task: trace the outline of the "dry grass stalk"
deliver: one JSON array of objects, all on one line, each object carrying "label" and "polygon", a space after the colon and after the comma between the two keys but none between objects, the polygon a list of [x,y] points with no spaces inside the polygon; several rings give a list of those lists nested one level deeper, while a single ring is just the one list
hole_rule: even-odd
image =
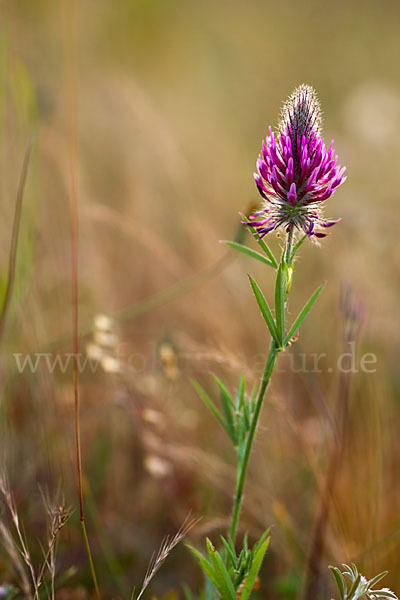
[{"label": "dry grass stalk", "polygon": [[29,571],[34,588],[36,585],[36,577],[35,572],[28,548],[21,531],[20,523],[14,500],[5,479],[0,477],[0,489],[10,513],[17,535],[19,541],[19,545],[15,544],[24,561]]},{"label": "dry grass stalk", "polygon": [[48,545],[44,560],[38,575],[35,587],[34,598],[38,598],[38,591],[42,581],[47,566],[50,573],[51,579],[52,598],[54,599],[55,579],[55,547],[58,536],[61,530],[67,522],[71,513],[71,511],[67,509],[63,503],[61,505],[54,507],[47,503],[46,507],[50,520],[48,541]]},{"label": "dry grass stalk", "polygon": [[151,559],[140,591],[136,599],[136,600],[140,600],[149,584],[164,562],[170,553],[177,545],[181,540],[185,538],[188,533],[195,525],[199,519],[195,518],[190,518],[190,514],[185,520],[176,534],[171,538],[170,536],[166,536],[163,540],[156,556],[153,555]]},{"label": "dry grass stalk", "polygon": [[[49,516],[49,531],[48,535],[47,548],[44,552],[44,561],[40,568],[37,577],[27,544],[22,533],[19,518],[14,499],[9,489],[9,487],[4,477],[0,477],[0,491],[3,496],[10,513],[17,535],[17,542],[8,527],[0,520],[0,533],[3,539],[4,546],[21,579],[21,586],[26,596],[31,600],[39,598],[39,588],[43,580],[44,575],[47,567],[49,571],[51,579],[51,590],[52,600],[54,600],[55,594],[55,548],[59,533],[67,522],[71,513],[62,502],[60,505],[52,505],[49,501],[44,500],[46,510]],[[29,571],[31,583],[27,575],[26,569]],[[32,583],[34,592],[32,592]]]}]

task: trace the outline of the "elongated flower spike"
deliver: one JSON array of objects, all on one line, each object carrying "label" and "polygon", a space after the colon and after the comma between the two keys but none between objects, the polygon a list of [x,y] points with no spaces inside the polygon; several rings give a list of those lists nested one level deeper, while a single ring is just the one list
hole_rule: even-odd
[{"label": "elongated flower spike", "polygon": [[310,237],[324,238],[327,234],[320,229],[331,227],[340,220],[324,220],[323,215],[323,204],[345,180],[345,167],[341,168],[337,163],[333,141],[327,149],[321,133],[322,122],[320,104],[313,88],[304,84],[295,89],[283,106],[277,134],[269,126],[269,134],[262,145],[262,151],[257,160],[257,171],[254,176],[258,190],[265,202],[262,209],[250,216],[251,225],[255,228],[257,237],[262,238],[271,231],[282,228],[289,232],[293,230],[303,231]]}]

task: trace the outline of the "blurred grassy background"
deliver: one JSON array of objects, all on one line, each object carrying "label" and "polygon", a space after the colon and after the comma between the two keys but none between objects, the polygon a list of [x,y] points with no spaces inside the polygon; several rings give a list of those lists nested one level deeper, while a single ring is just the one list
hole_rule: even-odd
[{"label": "blurred grassy background", "polygon": [[[257,381],[267,341],[246,277],[248,270],[271,293],[272,274],[244,257],[223,258],[227,250],[217,242],[234,237],[241,212],[258,199],[251,173],[268,125],[275,126],[282,101],[302,81],[316,87],[325,113],[324,136],[333,139],[342,164],[348,165],[348,181],[328,204],[328,216],[344,219],[318,249],[306,243],[298,265],[289,309],[293,316],[322,279],[329,282],[293,351],[307,354],[327,352],[319,373],[304,374],[288,369],[289,357],[283,357],[266,402],[249,475],[243,522],[254,536],[271,523],[273,539],[262,581],[262,593],[284,598],[297,596],[311,532],[315,505],[328,461],[329,413],[342,401],[338,370],[328,371],[343,350],[343,316],[339,309],[340,290],[348,284],[365,311],[357,354],[376,353],[377,373],[356,373],[351,379],[351,403],[345,457],[332,503],[323,563],[357,560],[368,576],[389,568],[388,584],[399,590],[398,546],[400,529],[399,297],[400,259],[397,165],[400,159],[399,3],[394,1],[284,2],[195,2],[150,0],[79,2],[74,17],[71,3],[46,0],[3,0],[0,4],[0,275],[5,278],[17,184],[26,142],[33,130],[35,140],[24,202],[15,291],[0,352],[2,457],[36,558],[41,559],[36,537],[43,537],[45,518],[39,487],[54,493],[59,485],[68,503],[76,505],[72,378],[70,370],[50,373],[42,362],[35,373],[18,373],[13,353],[71,352],[69,176],[71,113],[78,116],[76,160],[80,211],[80,313],[83,347],[92,357],[104,341],[111,341],[95,374],[86,369],[81,378],[83,443],[89,530],[103,594],[128,597],[132,584],[138,584],[163,535],[177,529],[188,512],[206,515],[193,533],[193,542],[200,543],[206,533],[215,539],[228,523],[234,479],[234,458],[225,437],[197,397],[189,381],[194,376],[213,394],[210,373],[218,373],[233,387],[240,372],[245,372],[250,384]],[[75,565],[77,573],[61,586],[59,598],[86,598],[91,583],[76,514],[62,535],[58,555],[60,572]],[[183,547],[176,549],[152,586],[159,597],[186,582],[193,590],[200,584],[199,573]],[[116,318],[112,340],[90,328],[98,313]],[[0,553],[0,582],[13,579],[12,564]],[[114,373],[118,351],[122,372]],[[271,239],[276,252],[280,241]]]}]

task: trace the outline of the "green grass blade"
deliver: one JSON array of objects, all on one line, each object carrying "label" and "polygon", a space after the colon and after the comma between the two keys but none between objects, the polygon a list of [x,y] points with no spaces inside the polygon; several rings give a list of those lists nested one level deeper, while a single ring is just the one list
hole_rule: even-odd
[{"label": "green grass blade", "polygon": [[15,277],[16,261],[22,209],[22,204],[29,163],[33,140],[33,136],[31,136],[25,153],[19,181],[15,207],[8,261],[8,269],[4,293],[2,299],[0,299],[0,338],[3,332],[8,309],[11,299]]},{"label": "green grass blade", "polygon": [[264,263],[273,268],[276,268],[271,260],[262,254],[240,243],[232,241],[222,240],[222,242],[231,247],[251,257]]},{"label": "green grass blade", "polygon": [[323,284],[317,288],[317,289],[312,295],[308,301],[300,312],[289,331],[285,339],[284,345],[286,346],[290,340],[295,334],[302,324],[312,308],[323,288],[324,284]]},{"label": "green grass blade", "polygon": [[279,337],[278,331],[273,317],[271,311],[265,298],[261,290],[258,285],[253,278],[249,276],[250,283],[258,304],[263,317],[274,340],[277,347],[281,347],[282,343]]}]

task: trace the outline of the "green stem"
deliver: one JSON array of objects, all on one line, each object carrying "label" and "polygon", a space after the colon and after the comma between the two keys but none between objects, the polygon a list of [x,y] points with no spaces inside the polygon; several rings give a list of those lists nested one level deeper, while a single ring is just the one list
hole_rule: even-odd
[{"label": "green stem", "polygon": [[274,341],[272,340],[261,383],[254,412],[252,418],[249,432],[242,457],[240,457],[238,467],[232,519],[230,534],[230,539],[234,545],[236,536],[240,512],[243,498],[243,494],[247,471],[249,459],[260,413],[265,393],[273,372],[279,351],[276,347]]},{"label": "green stem", "polygon": [[100,599],[100,594],[96,574],[93,560],[92,556],[88,537],[85,523],[84,519],[81,519],[81,523],[87,555],[88,555],[89,565],[91,575],[95,589],[95,594],[97,599]]},{"label": "green stem", "polygon": [[293,238],[294,228],[292,228],[288,234],[286,246],[284,254],[286,264],[289,265],[291,261],[291,253]]},{"label": "green stem", "polygon": [[[270,348],[265,367],[256,402],[254,413],[253,413],[249,431],[245,444],[244,449],[239,455],[236,484],[230,533],[230,539],[233,544],[235,543],[241,507],[243,499],[243,495],[250,455],[265,394],[267,388],[273,372],[280,349],[276,347],[274,340],[271,340]],[[287,237],[286,245],[281,258],[289,265],[291,261],[291,256],[293,237],[293,227]]]}]

